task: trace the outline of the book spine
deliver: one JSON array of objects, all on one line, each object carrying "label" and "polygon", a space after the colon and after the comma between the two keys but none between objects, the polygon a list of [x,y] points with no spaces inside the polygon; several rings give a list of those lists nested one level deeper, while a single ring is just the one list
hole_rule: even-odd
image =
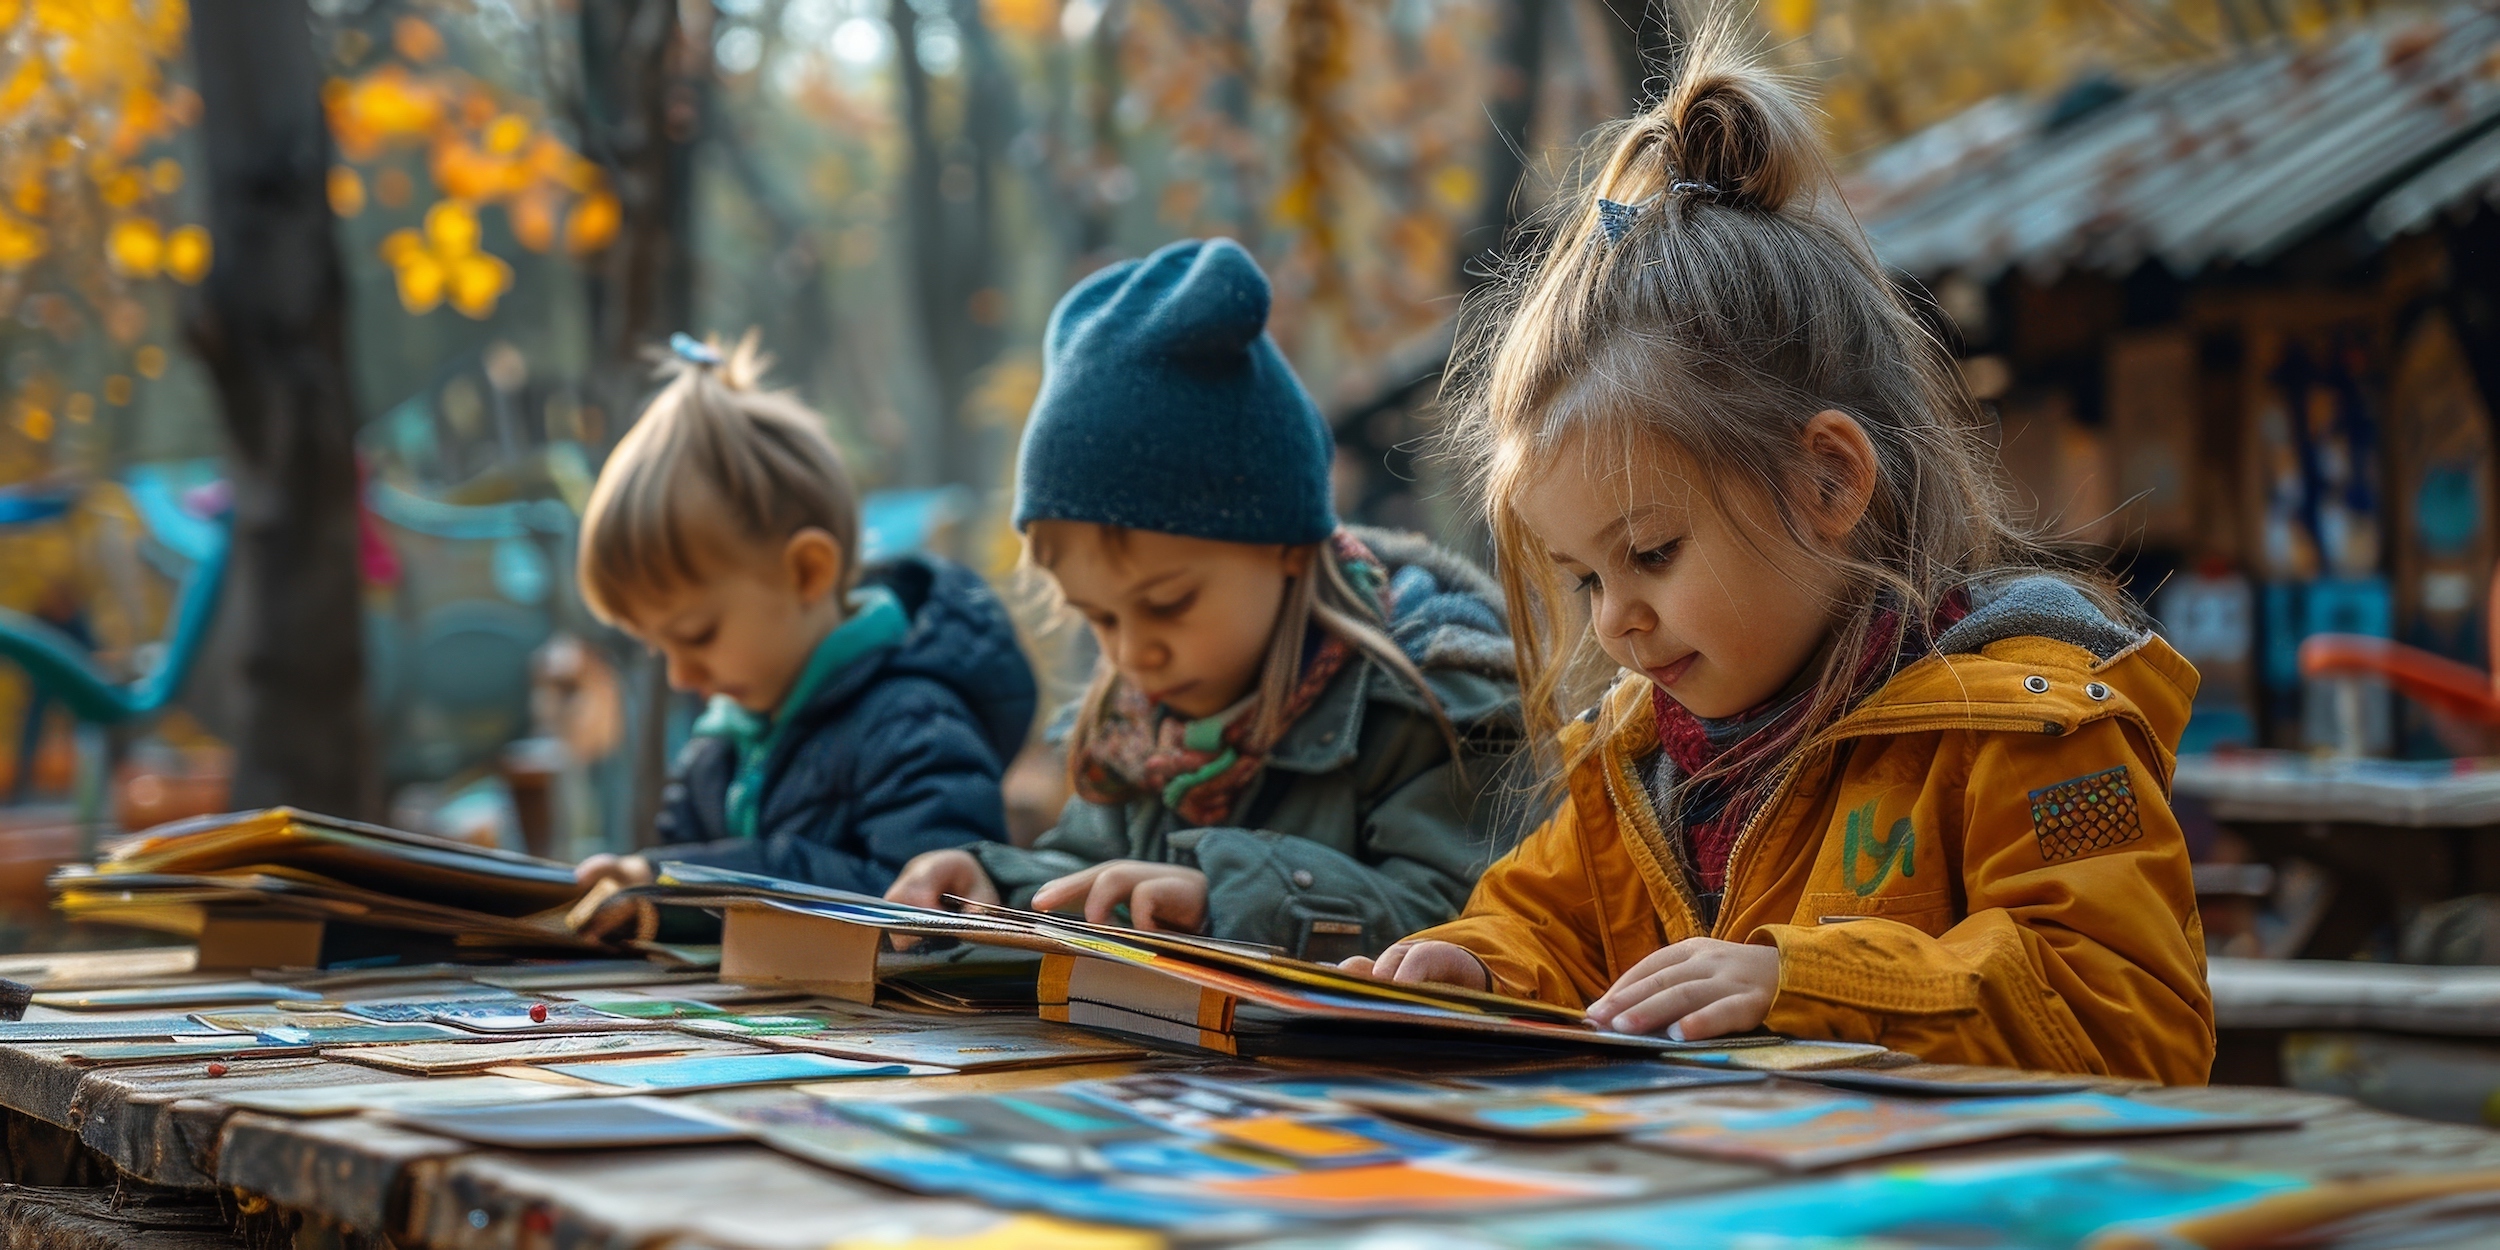
[{"label": "book spine", "polygon": [[1105,960],[1056,953],[1045,955],[1036,987],[1042,1020],[1113,1029],[1231,1054],[1239,1053],[1232,1031],[1236,1002],[1232,995],[1182,982],[1146,968]]}]

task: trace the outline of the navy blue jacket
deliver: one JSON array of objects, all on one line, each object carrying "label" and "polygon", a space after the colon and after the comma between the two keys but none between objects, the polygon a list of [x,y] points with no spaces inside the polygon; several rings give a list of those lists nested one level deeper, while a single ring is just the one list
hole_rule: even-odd
[{"label": "navy blue jacket", "polygon": [[1020,748],[1036,709],[1036,685],[1004,607],[981,577],[952,563],[913,557],[863,570],[863,583],[885,586],[897,596],[913,624],[901,644],[864,656],[828,679],[801,708],[766,764],[753,839],[729,837],[725,798],[736,767],[735,752],[724,738],[697,737],[681,752],[662,800],[653,859],[692,862],[880,895],[908,860],[924,852],[1006,838],[1000,778]]}]

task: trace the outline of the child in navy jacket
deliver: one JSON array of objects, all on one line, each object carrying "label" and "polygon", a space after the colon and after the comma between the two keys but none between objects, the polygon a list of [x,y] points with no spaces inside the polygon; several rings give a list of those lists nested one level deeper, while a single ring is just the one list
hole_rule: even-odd
[{"label": "child in navy jacket", "polygon": [[666,787],[656,829],[667,848],[650,856],[593,856],[577,870],[582,882],[648,883],[654,858],[680,860],[873,894],[883,892],[903,864],[922,852],[1006,838],[999,778],[1021,744],[1035,709],[1036,687],[1002,604],[976,574],[920,557],[862,570],[858,563],[859,501],[819,418],[790,396],[756,388],[764,364],[752,336],[727,353],[679,335],[674,377],[612,453],[592,493],[581,533],[580,585],[593,611],[665,657],[670,685],[710,700]]}]

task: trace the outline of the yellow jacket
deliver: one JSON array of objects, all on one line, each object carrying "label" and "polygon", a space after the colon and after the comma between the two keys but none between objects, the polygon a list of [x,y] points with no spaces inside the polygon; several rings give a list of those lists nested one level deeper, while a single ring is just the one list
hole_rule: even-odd
[{"label": "yellow jacket", "polygon": [[[2167,803],[2176,746],[2198,680],[2193,667],[2158,638],[2143,634],[2102,652],[2033,633],[1916,661],[1804,747],[1733,846],[1717,923],[1708,929],[1635,765],[1658,748],[1647,680],[1629,677],[1608,696],[1615,734],[1566,779],[1567,796],[1555,816],[1484,874],[1460,918],[1414,936],[1457,943],[1480,957],[1503,992],[1576,1006],[1591,1002],[1640,959],[1671,942],[1698,935],[1779,947],[1781,976],[1765,1027],[1795,1037],[1876,1042],[1932,1060],[2203,1083],[2215,1049],[2202,939],[2185,842]],[[1594,728],[1581,722],[1566,732],[1566,749]]]}]

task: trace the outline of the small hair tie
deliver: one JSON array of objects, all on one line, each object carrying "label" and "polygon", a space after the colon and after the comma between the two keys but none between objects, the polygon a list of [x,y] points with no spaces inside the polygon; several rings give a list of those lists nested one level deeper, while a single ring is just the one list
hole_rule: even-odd
[{"label": "small hair tie", "polygon": [[1678,181],[1671,184],[1668,193],[1674,195],[1700,195],[1715,198],[1721,193],[1715,185],[1697,181]]},{"label": "small hair tie", "polygon": [[670,337],[669,346],[674,354],[685,361],[702,366],[718,366],[723,363],[723,356],[715,349],[683,332],[676,332]]},{"label": "small hair tie", "polygon": [[1597,202],[1599,222],[1609,246],[1618,244],[1634,225],[1642,211],[1654,200],[1654,196],[1638,202],[1628,204],[1601,197]]}]

